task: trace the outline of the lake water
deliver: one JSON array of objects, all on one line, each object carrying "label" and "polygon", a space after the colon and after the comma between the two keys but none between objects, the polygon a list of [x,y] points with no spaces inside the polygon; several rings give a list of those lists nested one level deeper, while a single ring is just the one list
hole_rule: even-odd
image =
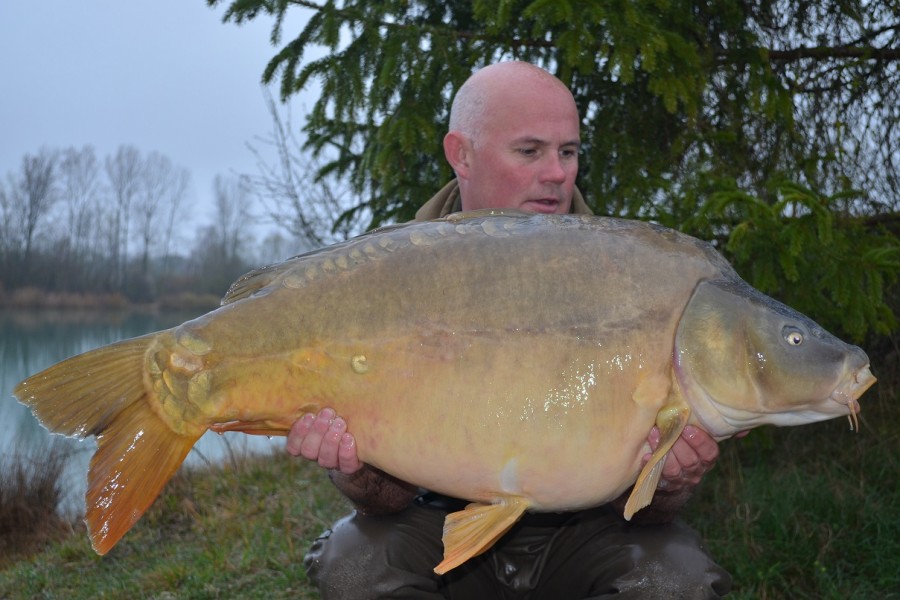
[{"label": "lake water", "polygon": [[[28,408],[18,403],[12,395],[13,388],[22,379],[63,359],[109,343],[177,325],[195,315],[188,314],[161,314],[55,311],[1,311],[0,316],[0,456],[22,455],[55,439],[65,447],[69,458],[64,476],[65,508],[70,513],[83,512],[87,470],[90,457],[96,447],[92,438],[82,441],[49,434],[35,419]],[[284,441],[280,438],[269,440],[265,437],[240,434],[215,435],[211,433],[204,436],[189,455],[186,464],[199,464],[226,459],[234,453],[266,451],[274,447],[283,447]]]}]

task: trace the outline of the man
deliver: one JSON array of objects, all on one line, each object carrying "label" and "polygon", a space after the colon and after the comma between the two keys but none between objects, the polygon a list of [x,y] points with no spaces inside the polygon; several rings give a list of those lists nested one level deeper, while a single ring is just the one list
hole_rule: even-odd
[{"label": "man", "polygon": [[[464,501],[426,493],[358,461],[354,440],[344,421],[329,408],[316,415],[307,415],[295,423],[287,442],[288,453],[314,460],[331,470],[332,480],[357,508],[315,542],[305,560],[309,574],[325,598],[598,598],[613,594],[621,598],[708,598],[727,593],[731,578],[707,556],[695,531],[671,521],[719,453],[716,444],[706,433],[689,426],[668,457],[654,502],[628,523],[621,517],[625,496],[608,506],[567,514],[528,514],[488,551],[440,577],[431,572],[442,554],[441,533],[445,514],[463,508]],[[450,128],[444,140],[445,156],[458,176],[417,212],[416,220],[435,218],[460,210],[511,208],[540,213],[591,213],[575,186],[580,141],[578,112],[571,91],[550,73],[527,63],[507,61],[478,70],[460,89],[451,107]],[[655,427],[647,439],[651,449],[657,445],[659,434]]]}]

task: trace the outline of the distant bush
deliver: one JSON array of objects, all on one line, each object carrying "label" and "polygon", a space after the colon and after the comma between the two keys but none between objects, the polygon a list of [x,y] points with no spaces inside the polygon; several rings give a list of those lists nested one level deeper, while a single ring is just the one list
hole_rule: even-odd
[{"label": "distant bush", "polygon": [[12,291],[7,298],[7,305],[11,307],[20,308],[24,308],[40,306],[45,295],[41,290],[32,287],[28,287]]},{"label": "distant bush", "polygon": [[0,566],[22,556],[38,552],[48,543],[59,539],[71,530],[71,524],[62,517],[60,509],[64,495],[61,485],[61,477],[67,458],[67,453],[60,444],[47,443],[25,453],[10,453],[0,459],[0,481],[4,482],[0,488]]}]

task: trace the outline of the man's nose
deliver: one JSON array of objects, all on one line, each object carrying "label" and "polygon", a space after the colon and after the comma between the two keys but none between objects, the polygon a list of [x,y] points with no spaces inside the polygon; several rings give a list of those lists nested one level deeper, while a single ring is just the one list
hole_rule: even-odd
[{"label": "man's nose", "polygon": [[566,180],[567,172],[560,157],[555,155],[552,155],[548,157],[541,174],[541,178],[542,182],[558,183],[562,183]]}]

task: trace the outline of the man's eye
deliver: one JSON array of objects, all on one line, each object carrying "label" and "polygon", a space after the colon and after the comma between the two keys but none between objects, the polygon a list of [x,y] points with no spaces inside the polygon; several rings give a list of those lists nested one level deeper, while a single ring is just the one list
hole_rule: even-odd
[{"label": "man's eye", "polygon": [[521,148],[517,150],[521,154],[525,156],[534,156],[537,152],[538,151],[534,148]]}]

